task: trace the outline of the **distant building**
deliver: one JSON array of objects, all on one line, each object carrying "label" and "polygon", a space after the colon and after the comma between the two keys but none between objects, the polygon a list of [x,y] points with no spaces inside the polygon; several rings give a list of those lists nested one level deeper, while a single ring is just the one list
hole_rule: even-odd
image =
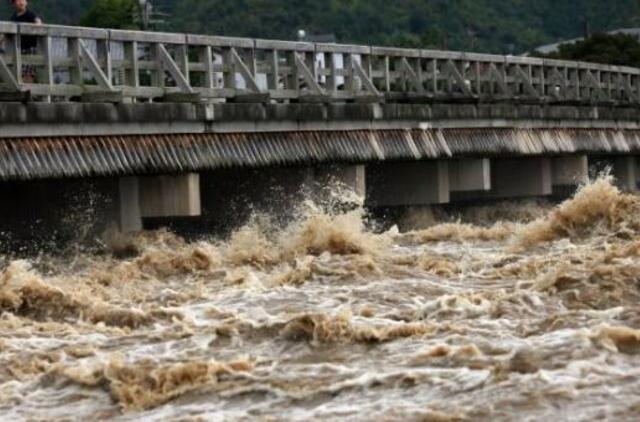
[{"label": "distant building", "polygon": [[[553,53],[558,51],[560,46],[564,44],[569,44],[584,40],[584,37],[566,40],[556,43],[541,46],[533,49],[533,51],[545,54]],[[621,28],[606,32],[609,34],[624,34],[631,35],[640,41],[640,28]]]}]

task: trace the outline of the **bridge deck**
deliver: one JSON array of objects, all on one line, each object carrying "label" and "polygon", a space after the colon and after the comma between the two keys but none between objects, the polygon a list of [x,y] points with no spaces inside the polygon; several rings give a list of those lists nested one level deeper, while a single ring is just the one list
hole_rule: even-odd
[{"label": "bridge deck", "polygon": [[[77,99],[109,102],[127,100],[201,101],[210,100],[248,102],[288,101],[309,102],[352,101],[380,102],[385,101],[521,101],[539,103],[569,102],[635,105],[640,104],[640,70],[633,68],[532,58],[441,51],[237,38],[197,35],[113,30],[0,22],[0,33],[5,38],[5,50],[0,56],[0,88],[3,98],[43,101]],[[38,45],[36,51],[22,51],[21,40],[23,36],[36,37]],[[35,82],[22,77],[25,67],[36,70]]]}]

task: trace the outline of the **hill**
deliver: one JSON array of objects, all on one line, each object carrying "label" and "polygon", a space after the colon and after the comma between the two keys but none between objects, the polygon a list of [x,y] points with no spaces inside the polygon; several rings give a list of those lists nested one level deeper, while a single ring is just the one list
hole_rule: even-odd
[{"label": "hill", "polygon": [[[162,29],[233,36],[292,39],[300,27],[313,34],[333,33],[340,42],[348,42],[405,46],[446,47],[453,49],[500,53],[520,53],[538,45],[583,35],[584,21],[588,21],[593,32],[622,27],[640,26],[640,1],[630,0],[392,0],[155,0],[160,8],[171,15]],[[31,4],[51,23],[72,24],[77,22],[91,0],[65,0],[62,8],[60,0],[31,0]],[[7,5],[3,4],[2,14],[8,16]]]}]

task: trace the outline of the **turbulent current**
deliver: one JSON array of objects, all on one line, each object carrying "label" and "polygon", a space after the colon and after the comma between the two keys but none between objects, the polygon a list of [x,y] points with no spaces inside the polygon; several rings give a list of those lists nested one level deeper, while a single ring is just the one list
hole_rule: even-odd
[{"label": "turbulent current", "polygon": [[103,251],[39,256],[28,260],[0,258],[0,416],[2,420],[90,420],[116,418],[123,420],[258,420],[270,421],[349,420],[495,421],[504,420],[640,420],[640,198],[619,192],[606,177],[581,187],[574,197],[555,207],[531,204],[478,208],[457,220],[402,234],[395,230],[380,233],[367,229],[361,208],[332,213],[309,202],[301,205],[296,219],[284,228],[259,215],[224,241],[187,242],[165,231],[114,240]]}]

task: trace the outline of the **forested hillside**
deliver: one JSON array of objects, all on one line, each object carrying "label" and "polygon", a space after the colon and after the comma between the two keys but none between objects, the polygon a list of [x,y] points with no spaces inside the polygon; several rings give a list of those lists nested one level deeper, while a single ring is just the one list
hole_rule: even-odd
[{"label": "forested hillside", "polygon": [[[634,0],[155,0],[161,9],[171,15],[162,29],[237,36],[290,39],[295,37],[298,28],[302,28],[313,34],[334,33],[339,41],[391,45],[440,47],[446,44],[447,48],[505,53],[519,53],[537,45],[582,35],[585,19],[594,31],[633,26],[640,26],[640,1]],[[32,7],[44,15],[47,22],[70,24],[76,23],[92,0],[31,0]],[[8,15],[7,5],[3,4],[5,15]]]}]

